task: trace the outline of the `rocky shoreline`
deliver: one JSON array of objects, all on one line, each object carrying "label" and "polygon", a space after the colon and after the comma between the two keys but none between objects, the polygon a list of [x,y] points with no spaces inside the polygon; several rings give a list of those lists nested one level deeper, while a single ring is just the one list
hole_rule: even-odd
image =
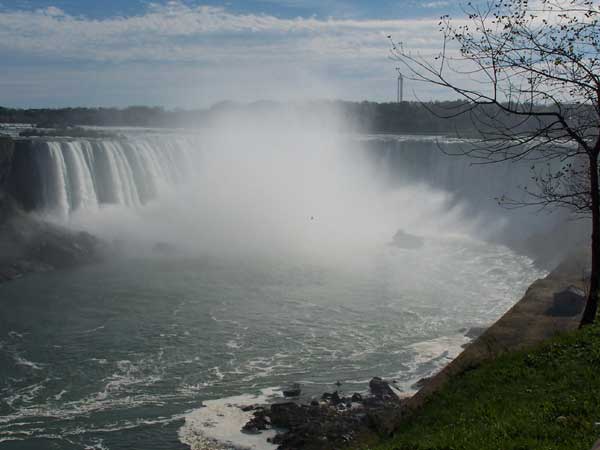
[{"label": "rocky shoreline", "polygon": [[[344,449],[373,438],[392,435],[399,421],[406,411],[406,403],[412,394],[396,389],[396,381],[374,377],[369,381],[367,393],[358,392],[341,394],[339,390],[324,393],[319,397],[307,398],[302,396],[302,386],[295,383],[281,391],[283,396],[272,403],[238,406],[242,411],[252,413],[252,417],[246,422],[241,431],[246,434],[254,435],[269,430],[276,431],[275,436],[265,440],[283,450],[294,450],[298,449],[319,450]],[[475,327],[458,330],[466,337],[473,340],[484,332],[485,328]],[[410,388],[415,391],[421,389],[431,379],[426,377],[419,380]],[[337,381],[336,385],[339,389],[343,384]]]},{"label": "rocky shoreline", "polygon": [[396,422],[402,411],[403,396],[394,388],[392,383],[375,376],[369,383],[369,393],[364,395],[359,393],[341,397],[338,392],[325,393],[318,399],[313,399],[309,402],[303,402],[293,399],[300,394],[300,386],[294,385],[291,390],[285,391],[283,400],[272,404],[241,407],[245,412],[251,411],[254,416],[244,425],[242,432],[250,434],[255,434],[272,429],[277,431],[276,436],[267,440],[282,450],[289,449],[305,449],[309,450],[346,448],[351,443],[365,434],[374,433],[381,435],[388,435],[392,433]]},{"label": "rocky shoreline", "polygon": [[391,436],[401,421],[419,408],[427,398],[444,385],[451,378],[505,352],[531,347],[563,331],[573,330],[578,327],[583,304],[585,300],[582,289],[585,285],[585,271],[588,259],[585,252],[579,252],[565,260],[545,278],[534,282],[520,301],[488,329],[476,328],[460,330],[473,340],[458,357],[432,377],[419,380],[413,387],[417,392],[411,396],[404,396],[393,387],[394,383],[375,377],[369,383],[369,393],[365,395],[358,393],[341,397],[337,391],[323,394],[319,399],[302,402],[294,399],[300,394],[301,386],[295,385],[284,391],[284,400],[272,404],[243,407],[243,411],[252,411],[252,417],[243,427],[242,432],[253,434],[272,429],[278,433],[268,440],[280,450],[331,450],[349,448],[382,437]]}]

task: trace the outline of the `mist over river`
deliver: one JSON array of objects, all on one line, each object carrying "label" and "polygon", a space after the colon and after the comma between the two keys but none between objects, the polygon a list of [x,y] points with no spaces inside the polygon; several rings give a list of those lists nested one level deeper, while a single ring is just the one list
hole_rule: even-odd
[{"label": "mist over river", "polygon": [[[269,448],[264,437],[238,433],[245,414],[227,404],[253,403],[280,396],[281,388],[298,381],[306,397],[337,389],[346,392],[363,391],[373,375],[396,380],[396,388],[409,393],[414,382],[445,365],[468,342],[463,329],[490,324],[515,303],[534,279],[544,275],[530,259],[489,238],[515,226],[483,202],[500,193],[485,171],[468,178],[464,161],[442,159],[429,138],[353,137],[317,133],[257,132],[250,124],[231,133],[218,130],[193,135],[152,131],[126,133],[126,138],[99,140],[71,139],[41,139],[28,143],[19,166],[40,174],[27,196],[34,215],[98,235],[107,241],[111,256],[103,263],[69,270],[37,273],[0,286],[0,449],[146,449]],[[401,248],[390,244],[398,228],[422,239],[421,248]]]}]

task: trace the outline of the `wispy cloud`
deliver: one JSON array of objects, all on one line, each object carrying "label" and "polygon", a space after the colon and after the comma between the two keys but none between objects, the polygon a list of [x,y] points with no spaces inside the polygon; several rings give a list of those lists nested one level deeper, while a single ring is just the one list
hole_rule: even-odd
[{"label": "wispy cloud", "polygon": [[238,14],[221,7],[194,5],[178,1],[164,3],[149,3],[143,12],[135,16],[106,18],[99,20],[70,15],[56,7],[34,10],[0,10],[0,56],[29,64],[75,65],[98,64],[125,67],[129,64],[138,67],[145,65],[153,71],[156,64],[169,64],[171,72],[183,74],[189,67],[204,74],[207,83],[209,73],[218,74],[243,67],[245,72],[263,73],[269,68],[287,73],[297,72],[323,74],[332,79],[341,74],[346,83],[353,78],[353,90],[360,72],[361,92],[353,92],[353,96],[369,97],[365,89],[372,89],[375,83],[381,82],[381,72],[390,68],[388,33],[412,48],[428,53],[438,50],[437,20],[370,20],[303,17],[289,19],[263,14]]},{"label": "wispy cloud", "polygon": [[386,34],[392,33],[420,48],[432,46],[438,41],[432,34],[435,28],[435,20],[351,20],[306,18],[284,19],[262,14],[233,14],[222,8],[210,6],[190,6],[177,1],[171,1],[165,4],[150,3],[144,14],[131,17],[119,17],[97,20],[71,16],[55,7],[32,11],[0,11],[0,49],[49,58],[85,60],[108,60],[112,61],[147,60],[190,61],[198,58],[219,59],[227,56],[242,57],[247,50],[252,50],[251,58],[270,56],[287,57],[300,54],[305,55],[340,57],[362,54],[385,56],[387,49]]},{"label": "wispy cloud", "polygon": [[437,9],[446,7],[450,5],[450,1],[440,0],[438,1],[433,1],[425,2],[421,4],[422,7],[432,9],[430,8],[435,8]]}]

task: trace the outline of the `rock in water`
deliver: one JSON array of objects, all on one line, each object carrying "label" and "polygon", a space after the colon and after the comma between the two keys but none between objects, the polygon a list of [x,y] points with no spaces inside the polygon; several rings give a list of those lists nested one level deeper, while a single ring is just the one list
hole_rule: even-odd
[{"label": "rock in water", "polygon": [[292,386],[284,390],[283,389],[283,393],[284,397],[298,397],[301,393],[301,388],[299,384],[295,382]]},{"label": "rock in water", "polygon": [[342,400],[339,395],[337,390],[336,392],[330,393],[324,393],[321,398],[324,402],[325,401],[329,402],[335,405],[339,404]]},{"label": "rock in water", "polygon": [[387,400],[392,399],[397,399],[397,396],[387,382],[382,379],[378,377],[374,377],[369,383],[369,387],[371,394],[375,397]]},{"label": "rock in water", "polygon": [[393,238],[391,244],[396,247],[406,249],[415,249],[423,247],[424,243],[424,239],[422,237],[410,234],[401,229],[396,232]]}]

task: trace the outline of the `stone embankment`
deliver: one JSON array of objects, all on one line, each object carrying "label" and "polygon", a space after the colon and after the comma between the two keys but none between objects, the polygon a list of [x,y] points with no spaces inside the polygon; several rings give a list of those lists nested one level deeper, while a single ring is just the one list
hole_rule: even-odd
[{"label": "stone embankment", "polygon": [[441,371],[429,379],[418,392],[403,404],[408,411],[418,409],[429,396],[441,388],[451,378],[505,352],[529,348],[560,333],[578,329],[585,304],[586,298],[585,291],[589,274],[588,256],[585,250],[569,257],[545,278],[535,281],[528,289],[522,299],[472,343],[456,358]]}]

